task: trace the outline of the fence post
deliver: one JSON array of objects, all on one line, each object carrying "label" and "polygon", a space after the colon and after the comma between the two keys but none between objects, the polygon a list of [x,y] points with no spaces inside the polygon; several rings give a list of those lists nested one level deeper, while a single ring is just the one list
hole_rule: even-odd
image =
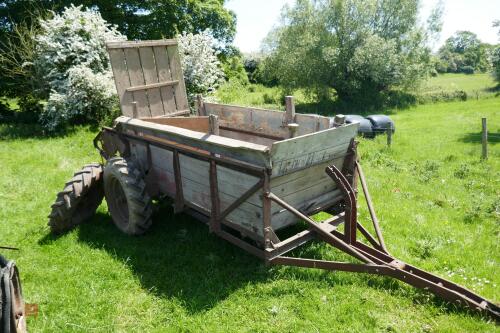
[{"label": "fence post", "polygon": [[390,123],[389,128],[387,130],[387,146],[390,147],[392,143],[392,123]]},{"label": "fence post", "polygon": [[488,140],[487,125],[487,118],[482,118],[482,159],[487,159],[488,157],[488,149],[487,144]]}]

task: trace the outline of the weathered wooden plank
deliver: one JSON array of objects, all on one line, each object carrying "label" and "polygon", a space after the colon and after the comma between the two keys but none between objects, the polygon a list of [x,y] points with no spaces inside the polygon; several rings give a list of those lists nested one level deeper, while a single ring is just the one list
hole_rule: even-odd
[{"label": "weathered wooden plank", "polygon": [[[164,46],[157,46],[153,48],[158,76],[160,82],[172,81],[172,76],[170,72],[167,51]],[[166,86],[160,88],[160,90],[164,108],[164,114],[172,113],[178,111],[177,108],[174,95],[174,86]]]},{"label": "weathered wooden plank", "polygon": [[[193,205],[201,207],[209,212],[211,208],[208,171],[208,162],[195,159],[181,154],[180,159],[184,199]],[[283,199],[301,210],[311,209],[332,200],[341,193],[334,188],[334,183],[321,181],[312,186],[306,186],[287,195],[279,194]],[[222,210],[226,208],[254,184],[258,182],[258,178],[218,165],[219,192]],[[262,220],[261,199],[257,193],[227,216],[227,220],[257,234],[262,236]],[[158,184],[162,192],[175,197],[175,184],[173,170],[173,158],[171,152],[157,147],[152,147],[152,164],[155,172],[158,176]],[[280,206],[273,204],[271,212],[272,216],[272,226],[276,230],[299,221],[295,216],[283,210]],[[288,182],[288,189],[293,190],[295,185],[303,186],[307,182],[303,181],[294,183]]]},{"label": "weathered wooden plank", "polygon": [[[195,159],[181,154],[180,161],[183,189],[184,200],[191,204],[201,207],[209,212],[211,208],[210,193],[210,186],[208,174],[209,166],[208,162]],[[252,186],[258,182],[258,178],[230,169],[221,166],[217,166],[218,171],[219,194],[222,211],[227,208]],[[155,172],[158,176],[158,184],[162,192],[174,198],[176,188],[174,183],[173,162],[172,153],[163,149],[156,147],[151,147],[152,151],[152,164]],[[259,223],[261,209],[259,200],[259,205],[255,205],[249,202],[244,202],[235,211],[228,215],[227,219],[231,220],[234,223],[239,225],[242,220],[247,221],[242,225],[254,225]],[[251,231],[254,229],[247,229]]]},{"label": "weathered wooden plank", "polygon": [[[145,87],[149,86],[146,92],[149,104],[150,112],[152,116],[159,116],[163,115],[163,106],[160,91],[158,87],[152,86],[159,83],[154,57],[153,50],[151,47],[140,47],[139,50],[140,60],[141,62],[145,85],[128,88],[128,91],[132,91],[145,90],[136,88]],[[137,90],[131,90],[131,88],[135,89]]]},{"label": "weathered wooden plank", "polygon": [[196,149],[200,149],[259,166],[265,166],[270,167],[269,152],[269,148],[265,146],[232,139],[214,135],[209,135],[202,133],[167,125],[156,124],[122,116],[115,120],[116,127],[120,130],[125,131],[129,130],[134,131],[141,132],[145,135],[149,135],[155,138],[168,140],[192,147]]},{"label": "weathered wooden plank", "polygon": [[[324,163],[319,171],[317,168],[306,169],[271,180],[271,191],[288,202],[299,204],[301,204],[301,201],[311,200],[337,188],[335,183],[328,177],[324,171]],[[332,162],[329,162],[328,165],[332,164],[339,167],[343,164],[343,158]],[[279,184],[275,184],[276,181],[283,182]]]},{"label": "weathered wooden plank", "polygon": [[113,49],[109,51],[110,61],[112,66],[113,74],[118,96],[120,101],[120,106],[123,116],[133,117],[132,94],[126,92],[126,88],[130,86],[130,82],[125,59],[125,55],[122,49]]},{"label": "weathered wooden plank", "polygon": [[286,124],[292,123],[295,122],[295,110],[294,97],[292,96],[286,96],[285,99],[286,108],[285,109],[286,116],[285,120]]},{"label": "weathered wooden plank", "polygon": [[[326,192],[335,188],[335,183],[329,179],[325,172],[311,173],[307,169],[295,173],[293,176],[298,178],[293,179],[287,175],[280,178],[288,178],[289,181],[281,184],[275,185],[271,182],[271,191],[287,200],[294,201],[287,198],[308,199],[313,199],[307,196],[315,195],[314,193],[321,193]],[[258,182],[259,178],[230,169],[218,165],[218,170],[219,192],[231,197],[233,201]],[[209,188],[209,181],[207,176],[208,162],[181,155],[180,156],[183,177],[187,178],[198,183],[207,192]],[[153,166],[164,169],[173,174],[171,153],[162,149],[156,147],[152,147],[152,160]],[[262,203],[258,195],[254,195],[246,201],[251,204],[260,207]],[[174,184],[170,184],[171,192],[175,190]],[[338,161],[335,165],[340,166],[343,161]],[[275,210],[280,210],[278,205]]]},{"label": "weathered wooden plank", "polygon": [[208,117],[163,117],[159,118],[141,118],[141,120],[148,122],[179,127],[182,128],[204,133],[208,133],[209,128]]},{"label": "weathered wooden plank", "polygon": [[214,115],[209,115],[209,134],[214,135],[219,135],[219,127],[218,116]]},{"label": "weathered wooden plank", "polygon": [[[210,189],[208,181],[208,162],[202,161],[197,162],[207,164],[203,167],[197,169],[197,174],[190,172],[194,170],[190,164],[192,162],[190,157],[181,155],[181,170],[184,200],[190,204],[201,208],[205,211],[210,212],[211,208],[211,204]],[[154,171],[158,176],[158,184],[162,193],[175,197],[175,189],[174,174],[172,168],[173,161],[171,152],[163,150],[157,151],[161,148],[152,147],[154,152],[152,156]],[[242,226],[252,232],[256,230],[255,225],[259,226],[261,208],[248,202],[244,202],[226,217],[231,222]],[[238,198],[219,191],[219,196],[222,210],[226,208]],[[230,189],[223,185],[228,182],[224,181],[220,183],[220,189]],[[218,171],[218,175],[226,175],[225,170],[221,172]],[[237,197],[244,193],[240,192]]]},{"label": "weathered wooden plank", "polygon": [[[155,88],[159,88],[167,86],[172,86],[179,83],[178,82],[177,80],[173,80],[175,81],[170,81],[160,82],[142,85],[140,86],[133,86],[126,89],[129,93],[130,92],[141,90],[149,90]],[[156,72],[155,70],[155,74],[156,76]]]},{"label": "weathered wooden plank", "polygon": [[[217,168],[217,177],[219,185],[219,192],[226,194],[234,199],[238,198],[259,181],[259,177],[252,176],[245,173],[218,165]],[[183,171],[183,176],[201,184],[208,189],[210,185],[209,179],[206,175],[206,171],[209,167],[207,162],[187,156],[181,154],[180,157],[181,166]],[[261,207],[261,200],[256,200],[251,202],[258,207]]]},{"label": "weathered wooden plank", "polygon": [[303,169],[277,177],[271,179],[271,191],[277,195],[287,195],[305,187],[314,185],[321,182],[334,184],[334,183],[325,172],[326,167],[332,164],[336,166],[342,166],[345,157],[339,157],[339,158]]},{"label": "weathered wooden plank", "polygon": [[207,114],[214,114],[218,115],[222,126],[232,128],[241,129],[247,131],[286,138],[290,138],[290,131],[286,125],[293,119],[299,126],[295,136],[299,136],[315,132],[329,128],[329,118],[317,115],[295,114],[292,110],[292,105],[289,113],[279,111],[229,105],[205,102],[204,105]]},{"label": "weathered wooden plank", "polygon": [[177,45],[167,46],[167,51],[170,71],[172,76],[172,80],[178,80],[180,83],[174,86],[174,91],[177,108],[179,110],[189,109],[189,107],[184,80],[183,73],[180,60],[180,57]]},{"label": "weathered wooden plank", "polygon": [[190,110],[179,110],[181,111],[177,111],[166,114],[162,117],[176,117],[184,115],[186,116],[190,114]]},{"label": "weathered wooden plank", "polygon": [[204,104],[203,97],[201,94],[197,94],[196,97],[196,105],[195,103],[196,114],[199,116],[207,116],[207,115],[204,108]]},{"label": "weathered wooden plank", "polygon": [[[157,176],[157,182],[161,192],[169,195],[174,198],[176,193],[176,188],[174,172],[173,167],[173,152],[171,151],[154,146],[150,145],[151,153],[151,161],[154,171]],[[183,171],[181,168],[181,175],[183,175]]]},{"label": "weathered wooden plank", "polygon": [[231,138],[236,140],[240,140],[254,143],[271,147],[272,143],[276,142],[276,140],[271,139],[264,137],[259,136],[241,132],[231,130],[223,128],[219,130],[220,135],[224,137]]},{"label": "weathered wooden plank", "polygon": [[330,124],[329,118],[317,115],[305,114],[295,114],[295,122],[300,125],[295,136],[299,136],[324,130],[329,128],[329,122]]},{"label": "weathered wooden plank", "polygon": [[207,114],[214,114],[219,116],[220,125],[226,127],[240,129],[247,131],[280,137],[284,138],[288,137],[288,130],[284,124],[286,114],[280,111],[276,111],[254,108],[220,104],[214,103],[209,103],[205,102],[204,105]]},{"label": "weathered wooden plank", "polygon": [[272,161],[273,169],[272,176],[279,176],[297,170],[310,168],[313,165],[327,161],[330,161],[339,158],[344,157],[349,146],[349,142],[345,142],[334,146],[327,146],[322,150],[309,152],[305,151],[300,155],[290,156],[290,158],[281,160],[276,160]]},{"label": "weathered wooden plank", "polygon": [[[336,189],[335,183],[332,180],[326,181],[322,178],[322,174],[318,174],[321,178],[314,180],[313,177],[299,177],[299,180],[288,182],[272,188],[272,192],[278,195],[288,202],[295,203],[302,207],[302,202],[308,202],[328,192]],[[229,204],[237,199],[250,188],[258,182],[259,178],[234,170],[218,166],[218,172],[219,194],[225,198],[222,203],[223,207]],[[209,193],[208,162],[200,160],[180,154],[180,163],[183,177],[197,184],[200,192]],[[169,152],[163,152],[160,148],[152,147],[152,162],[154,167],[162,169],[170,174],[173,180],[172,159],[172,154]],[[259,209],[262,205],[260,195],[256,193],[247,200],[246,204],[250,204]],[[282,210],[280,206],[274,205],[272,211],[275,214]],[[175,188],[174,184],[170,184],[170,193],[174,192]],[[336,163],[336,165],[342,165],[342,160]]]},{"label": "weathered wooden plank", "polygon": [[[140,58],[138,49],[128,48],[124,50],[128,71],[131,86],[138,85],[145,85],[144,77],[141,66]],[[136,102],[137,109],[137,113],[136,117],[146,117],[151,115],[147,98],[145,91],[137,91],[132,93],[133,101]]]},{"label": "weathered wooden plank", "polygon": [[281,175],[300,168],[304,168],[330,160],[334,159],[338,156],[345,155],[350,142],[357,134],[357,129],[359,124],[355,123],[339,127],[325,130],[273,143],[271,150],[271,160],[273,167],[273,176]]},{"label": "weathered wooden plank", "polygon": [[162,46],[177,45],[177,41],[174,39],[164,39],[162,40],[152,40],[130,41],[121,41],[107,42],[106,45],[107,49],[116,49],[133,48],[137,48],[147,46],[151,47],[156,46]]}]

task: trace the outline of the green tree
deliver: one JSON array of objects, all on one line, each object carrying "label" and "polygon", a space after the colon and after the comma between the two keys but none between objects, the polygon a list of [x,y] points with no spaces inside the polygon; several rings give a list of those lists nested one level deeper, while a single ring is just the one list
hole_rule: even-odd
[{"label": "green tree", "polygon": [[481,42],[477,35],[469,31],[459,31],[447,39],[442,47],[439,49],[438,54],[441,60],[447,63],[447,72],[471,72],[478,71],[483,72],[490,69],[489,56],[491,46]]},{"label": "green tree", "polygon": [[117,26],[119,31],[130,39],[146,39],[171,38],[182,32],[193,33],[199,33],[207,29],[211,30],[215,38],[223,42],[231,42],[235,34],[236,18],[234,13],[224,8],[224,0],[160,0],[154,1],[132,0],[122,1],[100,0],[44,0],[32,1],[10,0],[0,0],[0,40],[4,39],[5,34],[11,32],[14,25],[33,19],[33,13],[38,13],[50,10],[60,12],[71,4],[78,5],[98,10],[106,21]]},{"label": "green tree", "polygon": [[190,33],[198,33],[209,29],[214,37],[224,46],[232,40],[235,33],[235,27],[236,19],[234,13],[224,8],[224,0],[169,0],[149,1],[135,0],[121,1],[99,0],[44,0],[32,1],[10,0],[0,0],[0,95],[11,95],[20,96],[33,90],[25,88],[38,82],[32,77],[36,74],[29,65],[34,55],[34,33],[39,30],[39,19],[51,16],[49,10],[59,13],[72,4],[100,11],[101,15],[108,23],[116,25],[119,31],[130,39],[148,39],[171,38],[183,32]]},{"label": "green tree", "polygon": [[[500,45],[498,45],[492,49],[492,53],[491,57],[492,61],[492,65],[494,70],[494,76],[496,80],[500,85]],[[498,28],[498,35],[500,38],[500,20],[497,20],[493,22],[493,27]]]},{"label": "green tree", "polygon": [[286,7],[283,12],[282,25],[268,35],[264,48],[269,54],[264,67],[270,77],[276,77],[287,90],[305,88],[320,98],[328,97],[329,88],[334,88],[339,98],[343,100],[353,100],[363,96],[372,95],[398,87],[407,88],[414,86],[422,78],[426,76],[430,69],[430,51],[426,44],[433,33],[439,30],[439,11],[435,10],[428,29],[418,24],[419,0],[299,0],[293,8]]}]

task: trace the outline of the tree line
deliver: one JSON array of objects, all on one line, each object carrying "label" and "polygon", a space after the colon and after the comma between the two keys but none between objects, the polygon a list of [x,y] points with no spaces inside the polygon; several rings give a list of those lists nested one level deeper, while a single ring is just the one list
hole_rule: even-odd
[{"label": "tree line", "polygon": [[452,36],[448,38],[438,52],[435,61],[435,68],[437,73],[459,73],[472,74],[476,72],[487,72],[491,70],[493,65],[493,57],[496,46],[481,41],[475,33],[468,31],[458,31]]},{"label": "tree line", "polygon": [[[361,105],[373,105],[388,99],[397,99],[399,95],[413,92],[426,77],[440,73],[469,73],[494,71],[500,79],[500,50],[498,46],[482,43],[474,32],[460,31],[446,40],[437,53],[432,52],[430,45],[438,39],[442,23],[443,5],[439,3],[425,20],[421,20],[419,14],[420,0],[298,0],[291,6],[284,6],[279,25],[269,32],[262,45],[262,53],[244,56],[232,43],[236,27],[236,15],[224,7],[225,0],[161,0],[157,1],[55,0],[26,1],[6,0],[0,2],[0,96],[20,97],[21,108],[40,108],[39,99],[48,99],[47,85],[39,78],[44,75],[42,67],[30,66],[36,56],[37,45],[36,36],[40,35],[40,23],[64,12],[67,7],[76,6],[98,12],[109,26],[114,26],[119,33],[130,40],[170,38],[186,34],[210,34],[214,41],[210,46],[218,59],[217,65],[223,72],[226,80],[241,85],[256,83],[281,87],[284,93],[290,93],[299,88],[318,100],[334,100]],[[33,92],[45,90],[45,94],[35,97]],[[210,85],[204,92],[212,91],[215,85]],[[190,62],[196,61],[195,56],[189,55]],[[193,82],[194,86],[205,86]]]},{"label": "tree line", "polygon": [[233,40],[236,30],[236,17],[234,13],[224,7],[225,0],[161,0],[153,1],[133,0],[121,1],[99,0],[39,0],[35,1],[5,0],[0,2],[0,40],[4,39],[6,35],[10,33],[16,24],[25,23],[29,24],[40,16],[45,17],[48,10],[59,13],[71,5],[97,10],[108,23],[116,26],[118,31],[127,36],[130,40],[171,38],[182,32],[197,33],[210,29],[217,40],[229,43]]}]

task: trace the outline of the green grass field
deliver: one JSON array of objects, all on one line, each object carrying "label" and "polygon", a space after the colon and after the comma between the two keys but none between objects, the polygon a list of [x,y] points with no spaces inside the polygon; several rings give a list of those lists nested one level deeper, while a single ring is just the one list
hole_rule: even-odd
[{"label": "green grass field", "polygon": [[[470,75],[462,74],[442,74],[424,81],[418,89],[410,93],[414,96],[408,99],[409,105],[414,104],[426,104],[434,102],[448,101],[473,100],[495,97],[500,96],[500,91],[490,72]],[[226,83],[216,93],[215,98],[221,103],[252,106],[273,109],[279,109],[284,110],[284,96],[282,91],[276,87],[267,87],[257,84],[251,84],[246,86],[242,86]],[[337,108],[341,107],[345,113],[352,113],[359,114],[367,111],[354,105],[337,105],[334,100],[318,102],[311,96],[307,95],[304,90],[300,89],[293,92],[297,106],[297,112],[310,113],[330,114]],[[388,108],[382,108],[376,112],[385,112]],[[401,102],[406,105],[407,102]]]},{"label": "green grass field", "polygon": [[[0,245],[20,247],[20,251],[3,251],[5,255],[18,262],[26,301],[40,304],[40,315],[28,321],[30,332],[179,332],[213,332],[232,331],[255,332],[499,332],[498,327],[487,319],[453,307],[432,296],[390,279],[356,273],[330,272],[284,267],[266,267],[257,259],[209,233],[205,225],[183,215],[174,216],[168,205],[162,206],[155,215],[152,229],[143,237],[132,237],[121,234],[113,225],[104,203],[91,221],[60,237],[51,236],[46,226],[50,205],[66,180],[85,163],[100,160],[91,143],[95,132],[87,128],[79,128],[64,136],[49,138],[38,136],[37,126],[0,124]],[[461,284],[495,301],[500,301],[500,249],[500,97],[473,101],[422,105],[399,112],[393,116],[397,127],[392,148],[387,149],[383,135],[375,140],[360,140],[360,154],[389,249],[397,257]],[[480,118],[488,116],[491,138],[489,161],[480,161]],[[323,244],[313,243],[300,252],[316,257],[344,259],[343,255]],[[361,201],[361,219],[366,226],[368,215]]]},{"label": "green grass field", "polygon": [[472,98],[490,96],[494,95],[497,92],[495,88],[496,84],[491,73],[479,73],[474,75],[466,74],[442,74],[435,77],[432,77],[423,84],[422,87],[423,92],[449,91],[464,90]]}]

